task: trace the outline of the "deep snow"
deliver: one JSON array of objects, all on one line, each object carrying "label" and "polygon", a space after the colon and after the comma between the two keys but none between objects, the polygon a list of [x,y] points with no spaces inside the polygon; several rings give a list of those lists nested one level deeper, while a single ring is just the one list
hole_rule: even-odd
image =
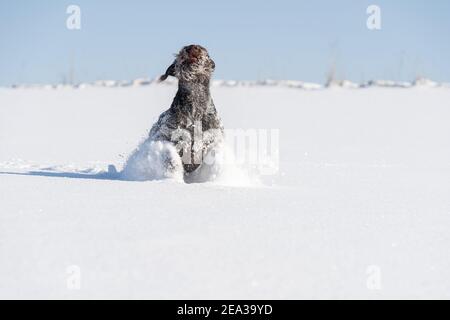
[{"label": "deep snow", "polygon": [[[214,86],[211,92],[226,129],[279,129],[279,170],[278,174],[253,176],[241,168],[230,168],[221,181],[189,184],[168,180],[139,182],[118,180],[112,164],[120,171],[128,156],[145,136],[159,114],[170,106],[176,86],[152,84],[144,87],[69,89],[0,89],[0,298],[256,298],[450,298],[450,196],[450,89],[445,87],[379,88],[354,89],[334,88],[311,91],[277,86]],[[81,270],[81,290],[68,289],[71,265]]]}]

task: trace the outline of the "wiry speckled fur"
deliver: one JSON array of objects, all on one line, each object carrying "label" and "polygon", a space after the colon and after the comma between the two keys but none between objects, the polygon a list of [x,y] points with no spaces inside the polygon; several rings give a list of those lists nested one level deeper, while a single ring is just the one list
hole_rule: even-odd
[{"label": "wiry speckled fur", "polygon": [[[178,78],[178,90],[170,108],[162,114],[157,122],[150,131],[149,138],[154,141],[169,141],[175,144],[183,161],[183,166],[185,173],[194,172],[201,164],[201,159],[223,139],[223,128],[210,94],[210,80],[215,67],[214,61],[210,58],[206,49],[197,45],[193,45],[185,47],[180,51],[172,65],[167,69],[166,74],[161,77],[162,82],[170,75]],[[207,131],[207,134],[201,134]]]}]

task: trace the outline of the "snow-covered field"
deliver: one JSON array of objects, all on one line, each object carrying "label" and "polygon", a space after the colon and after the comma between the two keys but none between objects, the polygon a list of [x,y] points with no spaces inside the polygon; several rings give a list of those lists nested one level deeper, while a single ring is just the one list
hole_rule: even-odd
[{"label": "snow-covered field", "polygon": [[207,299],[390,298],[450,298],[450,88],[423,86],[407,88],[339,88],[308,90],[283,86],[213,86],[213,97],[227,129],[279,129],[279,173],[250,179],[245,173],[228,175],[225,183],[216,182],[187,184],[173,181],[123,181],[107,171],[110,163],[120,170],[127,157],[144,137],[161,112],[168,108],[176,90],[176,86],[152,84],[140,87],[61,89],[0,89],[0,298],[160,298]]}]

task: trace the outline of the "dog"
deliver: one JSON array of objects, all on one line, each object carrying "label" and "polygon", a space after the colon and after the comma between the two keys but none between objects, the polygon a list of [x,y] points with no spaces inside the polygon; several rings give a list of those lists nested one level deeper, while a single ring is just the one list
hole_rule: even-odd
[{"label": "dog", "polygon": [[[149,140],[155,142],[168,142],[174,145],[182,162],[184,174],[189,175],[202,166],[205,156],[211,154],[216,146],[223,141],[224,133],[223,125],[215,107],[210,91],[211,77],[215,69],[215,63],[210,57],[207,50],[199,45],[190,45],[182,48],[176,56],[175,60],[167,69],[164,75],[160,76],[160,81],[164,81],[170,76],[176,77],[178,81],[178,90],[169,109],[161,114],[158,120],[151,129],[149,135]],[[164,162],[167,171],[176,170],[178,162],[171,156],[167,156]]]}]

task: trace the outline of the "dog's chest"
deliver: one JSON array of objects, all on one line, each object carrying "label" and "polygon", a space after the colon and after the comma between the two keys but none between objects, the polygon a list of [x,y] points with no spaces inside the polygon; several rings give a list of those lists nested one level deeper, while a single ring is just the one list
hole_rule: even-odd
[{"label": "dog's chest", "polygon": [[173,102],[173,105],[177,114],[179,124],[191,125],[193,121],[194,122],[202,121],[203,118],[210,108],[212,104],[212,100],[208,92],[192,90],[188,92],[180,91],[175,98]]},{"label": "dog's chest", "polygon": [[207,108],[202,107],[200,108],[194,105],[195,106],[184,106],[177,111],[174,116],[175,116],[176,127],[179,129],[184,129],[193,132],[195,128],[202,131],[207,128],[201,128],[205,125],[205,121],[208,117],[207,112],[206,113]]}]

